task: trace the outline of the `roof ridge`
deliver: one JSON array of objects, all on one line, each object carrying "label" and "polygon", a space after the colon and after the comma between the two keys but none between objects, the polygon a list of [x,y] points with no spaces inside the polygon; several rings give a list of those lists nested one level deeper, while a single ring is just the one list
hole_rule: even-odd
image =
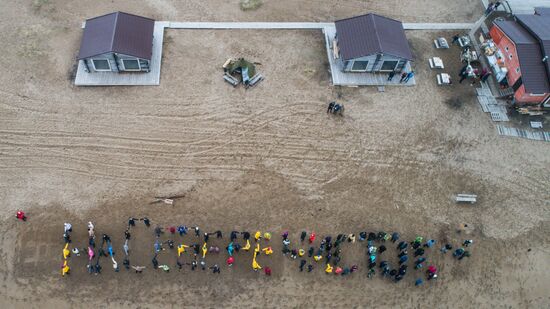
[{"label": "roof ridge", "polygon": [[111,39],[110,48],[112,52],[114,49],[115,36],[116,36],[118,25],[118,19],[120,11],[116,11],[118,12],[115,12],[115,17],[113,33]]},{"label": "roof ridge", "polygon": [[382,50],[383,50],[380,38],[378,31],[376,22],[373,16],[375,14],[370,15],[370,16],[372,20],[374,30],[375,36],[376,34],[376,39],[378,47],[378,51],[379,53],[383,53]]}]

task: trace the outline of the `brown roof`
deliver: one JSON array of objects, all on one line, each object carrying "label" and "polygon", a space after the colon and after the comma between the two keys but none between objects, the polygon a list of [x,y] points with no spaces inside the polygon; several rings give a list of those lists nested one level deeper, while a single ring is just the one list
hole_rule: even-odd
[{"label": "brown roof", "polygon": [[[517,15],[516,17],[519,23],[525,28],[537,39],[541,49],[542,53],[542,57],[546,56],[550,57],[550,15],[546,15]],[[541,57],[540,61],[545,67],[547,74],[547,82],[550,75],[550,60],[543,63]]]},{"label": "brown roof", "polygon": [[537,94],[550,92],[550,83],[549,83],[545,65],[542,61],[543,55],[538,41],[523,27],[515,21],[507,20],[493,22],[515,43],[517,55],[519,61],[522,81],[525,87],[526,92],[531,93],[537,93]]},{"label": "brown roof", "polygon": [[413,58],[404,30],[402,22],[371,13],[363,15],[341,20],[335,22],[338,40],[338,44],[342,58],[346,60],[382,53],[410,60]]},{"label": "brown roof", "polygon": [[91,57],[110,52],[113,52],[150,60],[152,53],[152,47],[154,24],[154,20],[147,18],[121,12],[112,13],[86,20],[85,27],[78,56],[77,58],[80,59]]}]

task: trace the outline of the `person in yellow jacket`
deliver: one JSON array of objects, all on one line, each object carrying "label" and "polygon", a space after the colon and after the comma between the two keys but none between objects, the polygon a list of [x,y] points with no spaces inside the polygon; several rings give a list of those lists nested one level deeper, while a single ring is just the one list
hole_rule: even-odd
[{"label": "person in yellow jacket", "polygon": [[177,248],[178,257],[182,255],[181,254],[185,252],[185,248],[188,248],[189,246],[183,244],[183,242],[180,246],[179,244]]},{"label": "person in yellow jacket", "polygon": [[315,255],[314,258],[315,261],[318,262],[321,260],[322,260],[323,256],[321,255]]},{"label": "person in yellow jacket", "polygon": [[254,270],[255,271],[257,271],[263,268],[257,263],[256,258],[256,253],[254,253],[253,262],[252,261],[252,266]]},{"label": "person in yellow jacket", "polygon": [[303,249],[299,249],[298,253],[299,257],[301,257],[305,254],[305,250]]},{"label": "person in yellow jacket", "polygon": [[264,239],[268,240],[268,242],[271,238],[271,233],[267,232],[265,232],[264,235]]},{"label": "person in yellow jacket", "polygon": [[251,247],[249,239],[246,240],[246,245],[242,248],[243,250],[248,251]]},{"label": "person in yellow jacket", "polygon": [[273,253],[273,251],[271,247],[267,247],[261,250],[267,255],[269,255]]},{"label": "person in yellow jacket", "polygon": [[256,244],[256,246],[254,250],[254,255],[256,256],[259,252],[260,254],[260,244],[258,244],[260,243]]},{"label": "person in yellow jacket", "polygon": [[329,264],[327,264],[325,270],[326,273],[328,274],[332,273],[333,269],[333,267]]},{"label": "person in yellow jacket", "polygon": [[69,243],[66,243],[64,248],[63,251],[63,259],[67,259],[70,255],[70,250],[68,248]]},{"label": "person in yellow jacket", "polygon": [[257,231],[254,236],[255,240],[258,241],[260,240],[262,236],[261,237],[261,232],[259,231]]},{"label": "person in yellow jacket", "polygon": [[62,276],[64,276],[70,272],[70,266],[69,268],[67,260],[64,260],[62,267]]},{"label": "person in yellow jacket", "polygon": [[203,253],[202,258],[204,259],[207,252],[208,251],[207,244],[205,241],[202,247],[202,251]]}]

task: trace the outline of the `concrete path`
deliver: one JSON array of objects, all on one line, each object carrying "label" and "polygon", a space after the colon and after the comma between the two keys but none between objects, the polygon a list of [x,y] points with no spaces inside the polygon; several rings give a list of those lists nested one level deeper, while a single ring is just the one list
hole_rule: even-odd
[{"label": "concrete path", "polygon": [[[311,30],[323,29],[327,27],[334,27],[334,23],[294,22],[168,22],[168,28],[175,29],[285,29],[289,30],[302,29],[313,29]],[[470,30],[474,25],[474,23],[403,23],[404,30]]]}]

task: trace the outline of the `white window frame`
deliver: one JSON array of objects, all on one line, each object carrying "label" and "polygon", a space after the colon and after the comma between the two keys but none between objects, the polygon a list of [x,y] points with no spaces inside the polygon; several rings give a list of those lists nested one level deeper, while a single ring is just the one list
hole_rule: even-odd
[{"label": "white window frame", "polygon": [[532,97],[539,97],[547,95],[543,93],[542,94],[530,93],[529,95]]},{"label": "white window frame", "polygon": [[[370,60],[354,60],[351,65],[350,70],[352,72],[365,72],[367,71]],[[356,61],[361,62],[367,62],[367,65],[366,65],[364,70],[354,70],[353,67]]]},{"label": "white window frame", "polygon": [[[384,60],[382,63],[381,67],[380,65],[380,70],[378,71],[383,72],[390,72],[395,71],[395,70],[399,64],[400,61],[398,60]],[[383,66],[385,62],[389,62],[391,61],[395,61],[396,63],[396,64],[393,69],[389,70],[382,70],[382,66]]]},{"label": "white window frame", "polygon": [[[121,62],[124,69],[124,71],[141,71],[141,65],[139,59],[121,59]],[[138,65],[138,69],[127,69],[124,63],[124,61],[137,61]]]},{"label": "white window frame", "polygon": [[[106,71],[112,71],[112,69],[111,64],[109,59],[103,58],[92,58],[91,61],[95,71],[103,71],[108,72]],[[97,69],[95,65],[95,60],[103,60],[107,61],[109,68],[108,70],[106,69]]]}]

